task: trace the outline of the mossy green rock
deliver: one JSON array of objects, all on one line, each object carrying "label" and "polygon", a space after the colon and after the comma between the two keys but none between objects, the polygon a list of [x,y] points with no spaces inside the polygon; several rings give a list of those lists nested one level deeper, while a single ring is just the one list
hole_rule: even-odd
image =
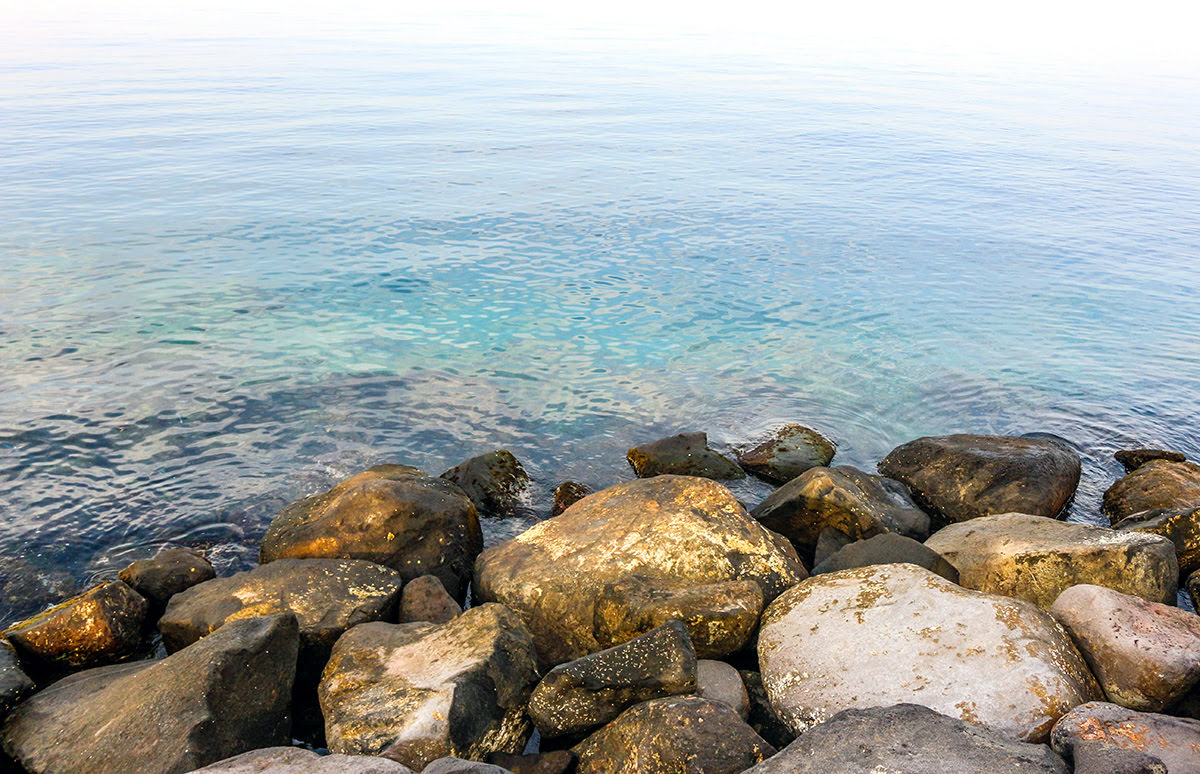
[{"label": "mossy green rock", "polygon": [[1200,507],[1200,465],[1190,462],[1179,462],[1159,459],[1144,463],[1113,484],[1103,495],[1102,510],[1114,522],[1142,512],[1158,509],[1173,509],[1193,507]]}]

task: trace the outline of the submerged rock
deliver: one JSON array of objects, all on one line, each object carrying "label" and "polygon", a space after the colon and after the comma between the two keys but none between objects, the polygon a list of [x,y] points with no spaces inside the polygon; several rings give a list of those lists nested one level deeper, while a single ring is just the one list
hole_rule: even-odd
[{"label": "submerged rock", "polygon": [[1016,513],[982,517],[944,528],[926,540],[926,546],[938,552],[958,569],[960,584],[968,588],[1019,598],[1049,609],[1061,592],[1080,583],[1102,586],[1157,602],[1174,602],[1179,574],[1172,542],[1156,535],[1119,531]]},{"label": "submerged rock", "polygon": [[1059,720],[1054,727],[1051,737],[1051,743],[1055,751],[1069,759],[1073,757],[1081,744],[1101,743],[1105,746],[1142,752],[1163,762],[1171,774],[1200,774],[1200,721],[1177,718],[1159,714],[1139,712],[1120,707],[1114,704],[1097,701],[1077,706]]},{"label": "submerged rock", "polygon": [[404,586],[401,597],[400,612],[400,622],[404,623],[421,621],[440,624],[452,620],[462,613],[462,608],[449,594],[436,576],[426,575],[413,580]]},{"label": "submerged rock", "polygon": [[555,488],[553,494],[553,503],[550,515],[552,518],[562,514],[570,506],[592,493],[591,489],[584,485],[573,481],[565,481]]},{"label": "submerged rock", "polygon": [[1127,473],[1135,470],[1142,465],[1153,460],[1163,460],[1171,462],[1182,462],[1186,461],[1185,455],[1173,451],[1154,449],[1134,449],[1114,452],[1114,458],[1123,465]]},{"label": "submerged rock", "polygon": [[511,452],[502,449],[472,458],[443,473],[440,477],[458,485],[471,499],[480,514],[496,517],[508,517],[516,514],[520,493],[529,485],[529,477],[522,465]]},{"label": "submerged rock", "polygon": [[299,747],[270,747],[241,754],[196,770],[195,774],[205,772],[225,774],[415,774],[411,769],[396,762],[383,758],[371,756],[321,755]]},{"label": "submerged rock", "polygon": [[1188,507],[1176,509],[1159,509],[1141,512],[1125,518],[1113,524],[1113,529],[1149,533],[1163,536],[1174,543],[1181,576],[1187,576],[1200,569],[1200,504]]},{"label": "submerged rock", "polygon": [[585,498],[561,516],[539,523],[515,538],[484,551],[476,562],[473,592],[480,601],[502,603],[519,612],[531,628],[543,663],[551,666],[603,649],[594,636],[595,604],[606,586],[634,577],[667,578],[698,586],[737,580],[754,580],[769,600],[807,575],[789,545],[751,519],[727,488],[704,478],[660,476],[620,484]]},{"label": "submerged rock", "polygon": [[812,576],[843,570],[880,564],[909,563],[925,568],[954,583],[958,583],[959,578],[957,569],[938,553],[927,546],[910,538],[892,533],[885,533],[847,545],[814,567]]},{"label": "submerged rock", "polygon": [[7,641],[0,639],[0,722],[4,719],[12,709],[24,699],[33,693],[35,687],[33,681],[22,671],[16,652]]},{"label": "submerged rock", "polygon": [[835,454],[836,446],[817,431],[797,424],[792,424],[779,429],[768,441],[738,455],[738,463],[748,472],[773,483],[784,484],[810,469],[816,467],[827,467]]},{"label": "submerged rock", "polygon": [[397,570],[406,582],[428,573],[437,576],[450,594],[461,603],[465,598],[473,561],[484,544],[475,506],[456,484],[429,476],[414,468],[397,465],[381,465],[346,479],[324,493],[302,499],[286,507],[269,525],[260,550],[260,561],[264,564],[283,558],[334,558],[367,560]]},{"label": "submerged rock", "polygon": [[907,484],[919,504],[943,522],[954,523],[992,514],[1017,512],[1049,517],[1056,517],[1072,499],[1080,478],[1081,464],[1078,454],[1063,441],[1042,437],[1018,437],[959,434],[946,436],[920,438],[897,447],[878,464],[879,472]]},{"label": "submerged rock", "polygon": [[215,577],[215,570],[205,557],[198,552],[184,548],[168,548],[160,551],[152,558],[135,561],[121,570],[117,576],[149,601],[154,610],[161,611],[172,596],[186,589]]},{"label": "submerged rock", "polygon": [[1200,465],[1189,462],[1174,462],[1166,460],[1152,460],[1143,464],[1113,484],[1103,495],[1102,510],[1113,522],[1149,510],[1200,507]]},{"label": "submerged rock", "polygon": [[736,479],[745,477],[745,473],[736,464],[708,447],[706,434],[701,432],[675,435],[629,449],[626,456],[638,477],[647,478],[665,474],[684,476],[694,476],[712,479]]}]

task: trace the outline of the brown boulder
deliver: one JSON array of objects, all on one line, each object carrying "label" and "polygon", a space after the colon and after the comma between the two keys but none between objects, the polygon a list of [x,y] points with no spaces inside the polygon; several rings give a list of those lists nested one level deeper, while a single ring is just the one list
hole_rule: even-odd
[{"label": "brown boulder", "polygon": [[694,476],[715,479],[730,479],[745,478],[745,473],[736,464],[708,447],[706,434],[701,432],[675,435],[629,449],[627,453],[627,459],[638,477],[645,478],[667,474],[685,476]]},{"label": "brown boulder", "polygon": [[471,499],[480,514],[496,517],[509,517],[516,513],[521,493],[529,483],[529,477],[522,465],[511,452],[502,449],[472,458],[443,473],[440,477],[458,485]]},{"label": "brown boulder", "polygon": [[1103,495],[1102,511],[1114,522],[1145,511],[1160,509],[1173,509],[1200,506],[1200,465],[1189,462],[1175,462],[1167,460],[1153,460],[1143,464],[1113,484]]},{"label": "brown boulder", "polygon": [[160,612],[172,596],[186,589],[215,577],[214,567],[198,552],[184,548],[168,548],[147,559],[137,560],[121,570],[118,577],[149,601]]},{"label": "brown boulder", "polygon": [[142,628],[149,610],[147,601],[125,583],[118,581],[98,586],[5,630],[2,635],[9,640],[29,667],[47,671],[88,668],[123,661],[135,655],[142,642]]},{"label": "brown boulder", "polygon": [[1054,750],[1069,760],[1081,745],[1100,743],[1106,746],[1142,752],[1165,763],[1171,774],[1200,774],[1200,721],[1171,717],[1161,714],[1137,712],[1114,704],[1096,701],[1083,704],[1074,708],[1055,724],[1051,737],[1051,743]]},{"label": "brown boulder", "polygon": [[1174,542],[1181,576],[1185,577],[1200,569],[1200,504],[1188,507],[1176,509],[1158,509],[1141,512],[1125,518],[1113,524],[1113,529],[1142,532],[1160,535]]}]

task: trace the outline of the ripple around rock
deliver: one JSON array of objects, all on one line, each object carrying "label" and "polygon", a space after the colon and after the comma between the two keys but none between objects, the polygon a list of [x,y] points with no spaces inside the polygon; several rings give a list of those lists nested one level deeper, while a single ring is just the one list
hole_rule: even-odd
[{"label": "ripple around rock", "polygon": [[781,428],[767,441],[738,455],[738,464],[752,474],[775,484],[784,484],[813,467],[826,467],[831,462],[836,450],[835,445],[815,430],[799,425],[792,424]]},{"label": "ripple around rock", "polygon": [[626,457],[638,477],[645,478],[667,474],[671,475],[692,476],[723,480],[744,478],[745,474],[739,466],[707,446],[707,434],[700,432],[675,435],[629,449]]},{"label": "ripple around rock", "polygon": [[511,452],[503,449],[474,457],[443,473],[440,477],[456,484],[469,496],[480,514],[496,517],[510,517],[516,513],[521,491],[529,484],[529,477],[522,465]]}]

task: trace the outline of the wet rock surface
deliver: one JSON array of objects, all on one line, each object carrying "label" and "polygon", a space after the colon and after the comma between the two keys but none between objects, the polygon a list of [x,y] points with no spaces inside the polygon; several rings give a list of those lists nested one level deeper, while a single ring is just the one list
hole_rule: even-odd
[{"label": "wet rock surface", "polygon": [[1174,462],[1167,460],[1152,460],[1141,465],[1112,485],[1103,495],[1102,511],[1114,522],[1145,511],[1160,509],[1171,509],[1191,507],[1200,507],[1200,465],[1190,462]]},{"label": "wet rock surface", "polygon": [[121,570],[118,577],[150,602],[152,610],[161,612],[172,596],[186,589],[215,577],[214,568],[201,553],[185,548],[166,548],[150,558],[135,561]]},{"label": "wet rock surface", "polygon": [[834,456],[836,449],[834,444],[818,432],[805,426],[793,424],[778,429],[770,439],[738,455],[738,464],[749,473],[776,484],[784,484],[813,467],[827,467]]},{"label": "wet rock surface", "polygon": [[1185,455],[1172,451],[1157,449],[1144,449],[1121,450],[1114,453],[1114,458],[1124,466],[1126,472],[1131,472],[1144,464],[1153,460],[1163,460],[1171,462],[1182,462],[1186,461]]},{"label": "wet rock surface", "polygon": [[449,594],[436,576],[426,575],[413,580],[404,586],[401,596],[400,611],[400,622],[404,623],[421,621],[440,624],[448,622],[462,613],[462,608]]},{"label": "wet rock surface", "polygon": [[1070,760],[1081,745],[1099,744],[1109,747],[1140,752],[1163,762],[1171,774],[1200,774],[1200,721],[1172,717],[1154,713],[1143,713],[1104,702],[1090,702],[1072,709],[1055,724],[1051,737],[1051,744],[1055,751]]},{"label": "wet rock surface", "polygon": [[496,517],[509,517],[517,512],[521,493],[529,485],[529,476],[520,462],[511,452],[502,449],[472,458],[444,472],[440,477],[456,484],[468,495],[481,515]]},{"label": "wet rock surface", "polygon": [[1133,531],[1159,535],[1165,537],[1174,543],[1181,575],[1185,577],[1200,569],[1200,505],[1176,509],[1159,509],[1141,512],[1120,520],[1112,525],[1114,529],[1125,531]]},{"label": "wet rock surface", "polygon": [[954,583],[959,582],[958,570],[938,553],[922,543],[907,537],[892,533],[886,533],[846,545],[813,568],[812,575],[816,575],[879,564],[910,563],[923,567]]},{"label": "wet rock surface", "polygon": [[210,765],[195,771],[225,774],[415,774],[411,769],[391,760],[372,756],[321,755],[298,747],[271,747],[248,752]]},{"label": "wet rock surface", "polygon": [[32,693],[34,689],[34,683],[21,669],[19,660],[15,651],[7,641],[0,639],[0,721],[2,721],[17,704]]},{"label": "wet rock surface", "polygon": [[693,476],[714,479],[736,479],[745,477],[743,470],[733,462],[708,447],[706,432],[695,432],[672,436],[629,449],[627,453],[627,459],[638,477],[645,478],[667,474],[683,476]]},{"label": "wet rock surface", "polygon": [[553,503],[550,515],[552,519],[561,514],[572,505],[592,493],[591,489],[585,485],[572,481],[565,481],[555,488],[553,494]]}]

